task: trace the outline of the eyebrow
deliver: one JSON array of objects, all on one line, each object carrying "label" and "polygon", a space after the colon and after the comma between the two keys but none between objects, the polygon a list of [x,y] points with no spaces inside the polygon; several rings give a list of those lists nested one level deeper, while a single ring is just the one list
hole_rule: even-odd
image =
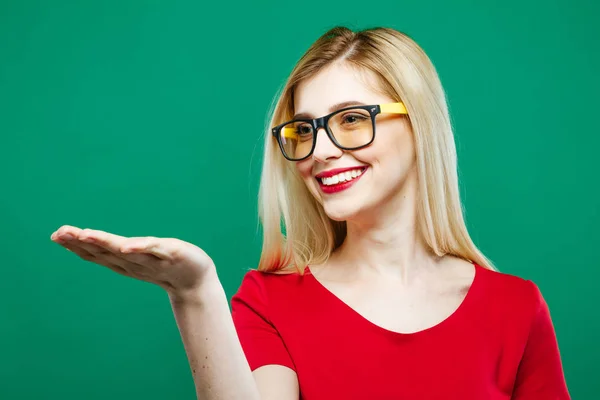
[{"label": "eyebrow", "polygon": [[[330,114],[331,113],[343,108],[354,106],[361,106],[366,105],[365,103],[358,101],[354,100],[350,100],[332,105],[329,109]],[[301,112],[303,113],[294,114],[293,119],[309,119],[313,118],[310,113]]]}]

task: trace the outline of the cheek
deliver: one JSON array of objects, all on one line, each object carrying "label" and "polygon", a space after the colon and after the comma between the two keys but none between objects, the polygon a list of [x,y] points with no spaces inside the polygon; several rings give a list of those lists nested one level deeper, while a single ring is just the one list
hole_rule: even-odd
[{"label": "cheek", "polygon": [[312,172],[314,161],[310,158],[296,163],[296,168],[300,176],[308,189],[315,198],[320,201],[318,185],[316,181],[313,176],[313,172]]},{"label": "cheek", "polygon": [[406,161],[411,162],[415,155],[413,137],[412,131],[409,124],[405,120],[401,120],[389,127],[389,129],[383,130],[380,135],[376,137],[375,142],[379,140],[378,147],[382,149],[387,149],[386,154],[393,158],[402,160],[403,165]]},{"label": "cheek", "polygon": [[296,168],[303,180],[307,181],[308,179],[312,178],[312,170],[314,161],[310,158],[305,160],[297,162],[296,163]]},{"label": "cheek", "polygon": [[403,165],[412,164],[415,158],[415,152],[412,132],[409,126],[403,123],[391,124],[379,129],[372,145],[360,150],[354,152],[356,158],[363,162],[382,168],[393,170],[397,170],[398,166]]}]

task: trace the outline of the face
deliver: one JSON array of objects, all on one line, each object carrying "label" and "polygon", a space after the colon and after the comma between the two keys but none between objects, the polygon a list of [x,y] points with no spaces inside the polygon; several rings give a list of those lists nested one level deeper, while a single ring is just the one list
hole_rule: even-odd
[{"label": "face", "polygon": [[[384,209],[398,197],[405,195],[406,181],[415,178],[415,157],[412,131],[406,116],[394,114],[380,114],[376,116],[375,139],[369,146],[358,150],[341,150],[332,143],[324,129],[319,129],[313,155],[307,159],[296,163],[297,170],[312,194],[322,205],[326,213],[332,220],[345,221]],[[366,105],[393,103],[394,99],[387,97],[378,91],[379,84],[376,74],[367,70],[359,70],[344,63],[337,63],[328,67],[312,78],[301,83],[296,89],[294,100],[296,114],[305,114],[312,118],[321,117],[334,111],[333,106],[350,101]],[[340,170],[345,170],[343,178],[339,174]]]}]

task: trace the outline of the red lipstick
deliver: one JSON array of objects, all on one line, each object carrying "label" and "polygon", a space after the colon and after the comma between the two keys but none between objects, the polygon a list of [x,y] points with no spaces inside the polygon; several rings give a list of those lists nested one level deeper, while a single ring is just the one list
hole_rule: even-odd
[{"label": "red lipstick", "polygon": [[[324,171],[316,175],[315,177],[317,180],[322,191],[327,194],[331,194],[340,192],[349,188],[353,185],[363,176],[365,171],[366,171],[367,167],[351,167],[347,168],[340,168]],[[361,175],[358,176],[348,181],[339,182],[338,184],[327,185],[323,183],[323,178],[328,178],[347,171],[351,171],[352,170],[361,170]]]}]

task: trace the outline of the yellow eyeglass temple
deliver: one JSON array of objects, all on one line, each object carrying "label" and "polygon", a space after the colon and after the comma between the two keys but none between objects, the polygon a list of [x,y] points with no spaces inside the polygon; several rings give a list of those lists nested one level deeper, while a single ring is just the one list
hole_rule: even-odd
[{"label": "yellow eyeglass temple", "polygon": [[402,102],[396,102],[398,103],[394,103],[382,104],[380,105],[380,109],[382,113],[403,114],[408,114],[408,112],[406,108]]},{"label": "yellow eyeglass temple", "polygon": [[295,134],[295,129],[293,128],[286,128],[282,129],[281,135],[286,138],[297,139],[298,136],[296,132]]}]

